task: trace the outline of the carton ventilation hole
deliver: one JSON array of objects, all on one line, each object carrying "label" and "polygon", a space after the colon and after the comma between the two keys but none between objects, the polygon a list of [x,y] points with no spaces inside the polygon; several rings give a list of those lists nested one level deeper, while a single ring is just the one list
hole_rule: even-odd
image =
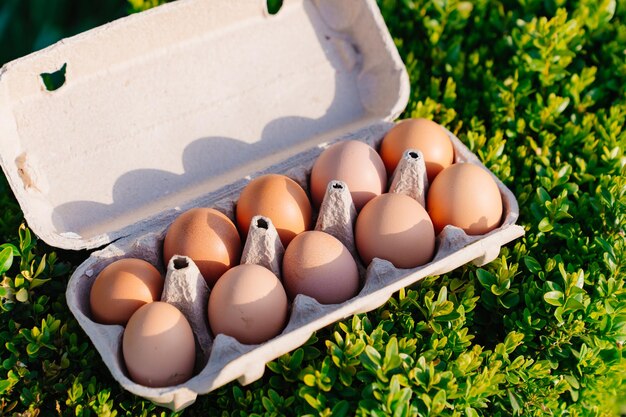
[{"label": "carton ventilation hole", "polygon": [[278,13],[280,10],[283,4],[283,0],[267,0],[267,10],[270,15],[274,15]]},{"label": "carton ventilation hole", "polygon": [[42,80],[47,91],[54,91],[58,89],[64,85],[66,80],[66,73],[67,63],[64,63],[62,67],[58,70],[50,73],[41,73],[40,76]]},{"label": "carton ventilation hole", "polygon": [[188,261],[184,258],[180,257],[182,258],[175,258],[173,262],[174,268],[178,270],[183,269],[188,267]]},{"label": "carton ventilation hole", "polygon": [[257,227],[257,228],[264,229],[268,229],[269,226],[266,220],[262,219],[258,219],[256,223]]}]

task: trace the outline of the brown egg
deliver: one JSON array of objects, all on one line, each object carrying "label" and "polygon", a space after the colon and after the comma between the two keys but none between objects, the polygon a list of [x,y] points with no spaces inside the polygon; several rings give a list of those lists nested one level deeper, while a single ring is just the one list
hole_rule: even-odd
[{"label": "brown egg", "polygon": [[135,382],[150,387],[164,387],[176,385],[184,382],[192,376],[195,360],[195,342],[193,332],[186,318],[176,307],[164,302],[155,302],[143,306],[135,312],[128,322],[124,332],[122,345],[123,357],[131,379]]},{"label": "brown egg", "polygon": [[233,337],[243,344],[256,344],[264,342],[279,334],[283,329],[286,323],[288,315],[288,301],[284,288],[276,276],[269,270],[261,266],[253,264],[243,264],[230,269],[217,283],[210,294],[208,305],[208,315],[210,326],[214,335],[222,333]]},{"label": "brown egg", "polygon": [[95,279],[90,292],[90,304],[92,319],[99,323],[125,325],[134,312],[143,305],[160,299],[164,283],[164,279],[156,268],[145,260],[130,258],[126,258],[115,261],[104,268]]},{"label": "brown egg", "polygon": [[384,165],[379,155],[372,147],[362,142],[352,140],[336,143],[322,152],[313,166],[310,179],[312,199],[316,207],[320,207],[324,197],[328,183],[333,180],[339,180],[346,183],[350,192],[356,209],[360,210],[368,201],[384,192],[386,187],[387,179]]},{"label": "brown egg", "polygon": [[172,223],[165,237],[163,248],[164,261],[166,265],[174,255],[181,255],[191,257],[210,287],[212,287],[221,275],[239,262],[242,250],[241,240],[237,229],[231,220],[221,212],[210,208],[194,208],[182,214]]},{"label": "brown egg", "polygon": [[293,299],[298,294],[304,294],[316,299],[319,303],[328,304],[341,303],[355,296],[359,289],[359,276],[356,263],[349,251],[340,241],[331,235],[320,231],[308,231],[297,236],[291,241],[284,254],[282,271],[285,288],[289,297]]},{"label": "brown egg", "polygon": [[380,153],[388,174],[392,175],[406,149],[420,150],[423,154],[429,182],[432,182],[439,172],[453,163],[454,153],[452,144],[445,130],[439,124],[427,119],[420,118],[416,119],[407,119],[400,122],[391,129],[384,138],[381,144]]},{"label": "brown egg", "polygon": [[427,208],[434,225],[437,234],[448,224],[456,226],[462,229],[468,234],[473,235],[484,234],[496,228],[500,224],[502,213],[502,202],[498,186],[488,171],[477,165],[466,163],[457,163],[447,168],[441,172],[430,186],[427,197]]},{"label": "brown egg", "polygon": [[296,182],[285,176],[274,174],[267,174],[259,177],[251,181],[243,190],[237,203],[236,213],[237,223],[243,234],[247,236],[252,216],[261,215],[271,219],[280,237],[282,243],[285,248],[295,236],[311,227],[312,209],[306,193]]},{"label": "brown egg", "polygon": [[405,195],[396,193],[388,193],[375,198],[366,205],[358,216],[355,229],[355,240],[359,254],[366,265],[370,263],[374,257],[390,261],[396,268],[412,268],[429,262],[433,257],[435,246],[435,236],[432,223],[425,209],[415,200]]}]

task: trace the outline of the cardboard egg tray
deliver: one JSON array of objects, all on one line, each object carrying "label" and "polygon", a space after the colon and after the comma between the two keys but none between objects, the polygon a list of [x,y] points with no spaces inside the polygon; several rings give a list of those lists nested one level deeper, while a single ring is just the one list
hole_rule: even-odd
[{"label": "cardboard egg tray", "polygon": [[[114,378],[127,390],[176,411],[193,403],[200,396],[236,379],[244,385],[262,377],[266,363],[304,344],[314,331],[353,314],[369,311],[385,303],[393,293],[426,277],[445,273],[471,261],[480,266],[496,258],[502,245],[525,233],[515,222],[519,213],[514,195],[496,178],[505,209],[500,227],[483,236],[467,236],[462,230],[448,225],[439,235],[434,259],[427,264],[410,270],[397,269],[387,261],[376,259],[368,266],[361,264],[362,286],[357,296],[341,304],[323,305],[304,295],[297,295],[290,308],[289,323],[280,335],[260,345],[244,345],[225,335],[210,336],[206,319],[207,287],[192,260],[177,256],[164,266],[160,251],[166,230],[179,214],[193,207],[213,207],[233,218],[237,196],[250,179],[268,172],[287,175],[308,190],[308,176],[315,160],[325,147],[337,140],[361,140],[376,148],[406,105],[410,91],[407,73],[374,0],[286,0],[277,15],[268,14],[264,0],[181,0],[110,23],[10,63],[0,69],[0,163],[32,230],[48,244],[66,249],[98,249],[71,275],[66,294],[69,308],[92,341]],[[167,277],[163,298],[180,308],[190,320],[199,346],[196,374],[184,383],[173,387],[149,388],[132,382],[125,371],[121,351],[122,326],[97,324],[90,319],[89,293],[95,277],[107,264],[124,257],[138,257],[156,265]],[[317,218],[317,227],[336,236],[354,253],[352,226],[354,215],[345,187],[332,188]],[[279,270],[281,252],[270,221],[256,218],[241,259]],[[420,201],[425,185],[408,159],[401,173],[390,179],[392,191],[406,193]],[[455,136],[448,132],[455,150],[455,162],[481,163]],[[64,69],[64,84],[54,91],[46,90],[41,75]]]},{"label": "cardboard egg tray", "polygon": [[[501,245],[523,235],[523,229],[515,224],[518,214],[517,201],[510,191],[495,176],[503,201],[503,221],[500,227],[484,235],[468,236],[462,229],[447,225],[437,238],[437,248],[433,260],[428,264],[412,269],[397,269],[389,262],[375,258],[365,271],[361,289],[357,296],[341,304],[324,305],[309,297],[301,294],[296,297],[291,306],[288,324],[280,335],[260,345],[244,345],[231,337],[220,334],[214,338],[192,324],[198,321],[198,314],[187,313],[201,348],[199,363],[208,358],[206,365],[190,380],[177,386],[162,388],[148,388],[132,382],[125,371],[121,350],[123,326],[97,324],[90,319],[89,293],[95,277],[107,264],[124,257],[141,258],[163,269],[161,249],[167,227],[120,240],[93,254],[73,274],[67,289],[68,305],[83,328],[91,338],[114,377],[125,389],[161,405],[178,410],[194,402],[197,395],[207,393],[235,379],[245,385],[258,379],[263,375],[266,363],[304,344],[314,331],[354,314],[366,312],[381,306],[399,289],[414,284],[424,277],[443,274],[469,262],[482,265],[498,257]],[[317,229],[330,233],[339,239],[354,253],[352,202],[346,188],[335,188],[336,194],[328,191],[317,219]],[[257,226],[258,217],[253,219],[250,233],[245,245],[242,263],[258,263],[279,274],[280,258],[282,247],[270,220]],[[191,288],[195,305],[186,308],[199,310],[200,322],[207,319],[207,301],[209,293],[197,268],[189,258],[175,256],[166,267],[166,289],[172,285],[185,285]],[[292,178],[307,190],[308,175],[316,158],[327,145],[323,145],[298,155],[253,176],[269,173],[280,173]],[[241,181],[228,187],[228,192],[220,195],[210,206],[223,212],[233,221],[236,200],[247,181]],[[338,140],[360,140],[376,147],[392,123],[380,123],[348,135]],[[455,136],[448,132],[455,149],[455,163],[467,162],[483,166],[476,158]],[[410,178],[392,185],[396,192],[411,194],[415,187]],[[185,312],[185,306],[172,302]],[[365,270],[357,255],[357,263]]]}]

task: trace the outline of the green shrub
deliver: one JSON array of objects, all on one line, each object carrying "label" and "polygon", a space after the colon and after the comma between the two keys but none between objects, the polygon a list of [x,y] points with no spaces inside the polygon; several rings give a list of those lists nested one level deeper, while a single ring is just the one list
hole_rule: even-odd
[{"label": "green shrub", "polygon": [[[404,117],[432,117],[454,131],[517,195],[525,236],[502,249],[499,259],[479,269],[469,265],[442,276],[429,278],[396,294],[382,307],[370,313],[358,315],[317,332],[307,344],[269,364],[265,377],[245,388],[233,383],[202,397],[184,413],[188,415],[286,415],[503,416],[617,416],[626,394],[626,363],[623,345],[626,340],[625,238],[626,172],[626,0],[497,0],[379,0],[379,4],[411,75],[412,95]],[[0,267],[2,275],[0,414],[45,415],[169,415],[164,410],[119,389],[65,305],[64,294],[69,268],[87,255],[63,253],[59,258],[21,226],[18,231],[19,213],[5,186],[1,198],[0,230],[8,244],[0,246]],[[132,2],[139,9],[149,2]]]}]

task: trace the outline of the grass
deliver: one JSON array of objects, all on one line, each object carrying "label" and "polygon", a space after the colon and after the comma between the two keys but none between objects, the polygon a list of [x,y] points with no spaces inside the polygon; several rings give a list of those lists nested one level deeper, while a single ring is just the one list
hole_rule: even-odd
[{"label": "grass", "polygon": [[[480,269],[469,265],[397,293],[383,307],[322,329],[305,345],[269,364],[264,377],[247,387],[231,384],[199,398],[183,415],[298,415],[497,416],[615,416],[624,410],[626,366],[624,347],[626,339],[625,239],[626,49],[626,0],[474,0],[378,0],[386,20],[409,71],[413,92],[404,117],[431,117],[450,128],[513,190],[520,204],[520,224],[526,228],[525,237],[502,249],[500,258]],[[3,278],[0,288],[0,415],[167,415],[171,414],[120,389],[65,305],[64,290],[71,269],[88,254],[54,253],[21,225],[21,213],[3,180],[0,195],[0,267]],[[0,34],[9,32],[1,17],[11,7],[25,7],[12,1],[0,6]],[[28,51],[0,36],[3,54],[8,43],[19,55]],[[152,2],[132,1],[134,9],[149,7]]]}]

